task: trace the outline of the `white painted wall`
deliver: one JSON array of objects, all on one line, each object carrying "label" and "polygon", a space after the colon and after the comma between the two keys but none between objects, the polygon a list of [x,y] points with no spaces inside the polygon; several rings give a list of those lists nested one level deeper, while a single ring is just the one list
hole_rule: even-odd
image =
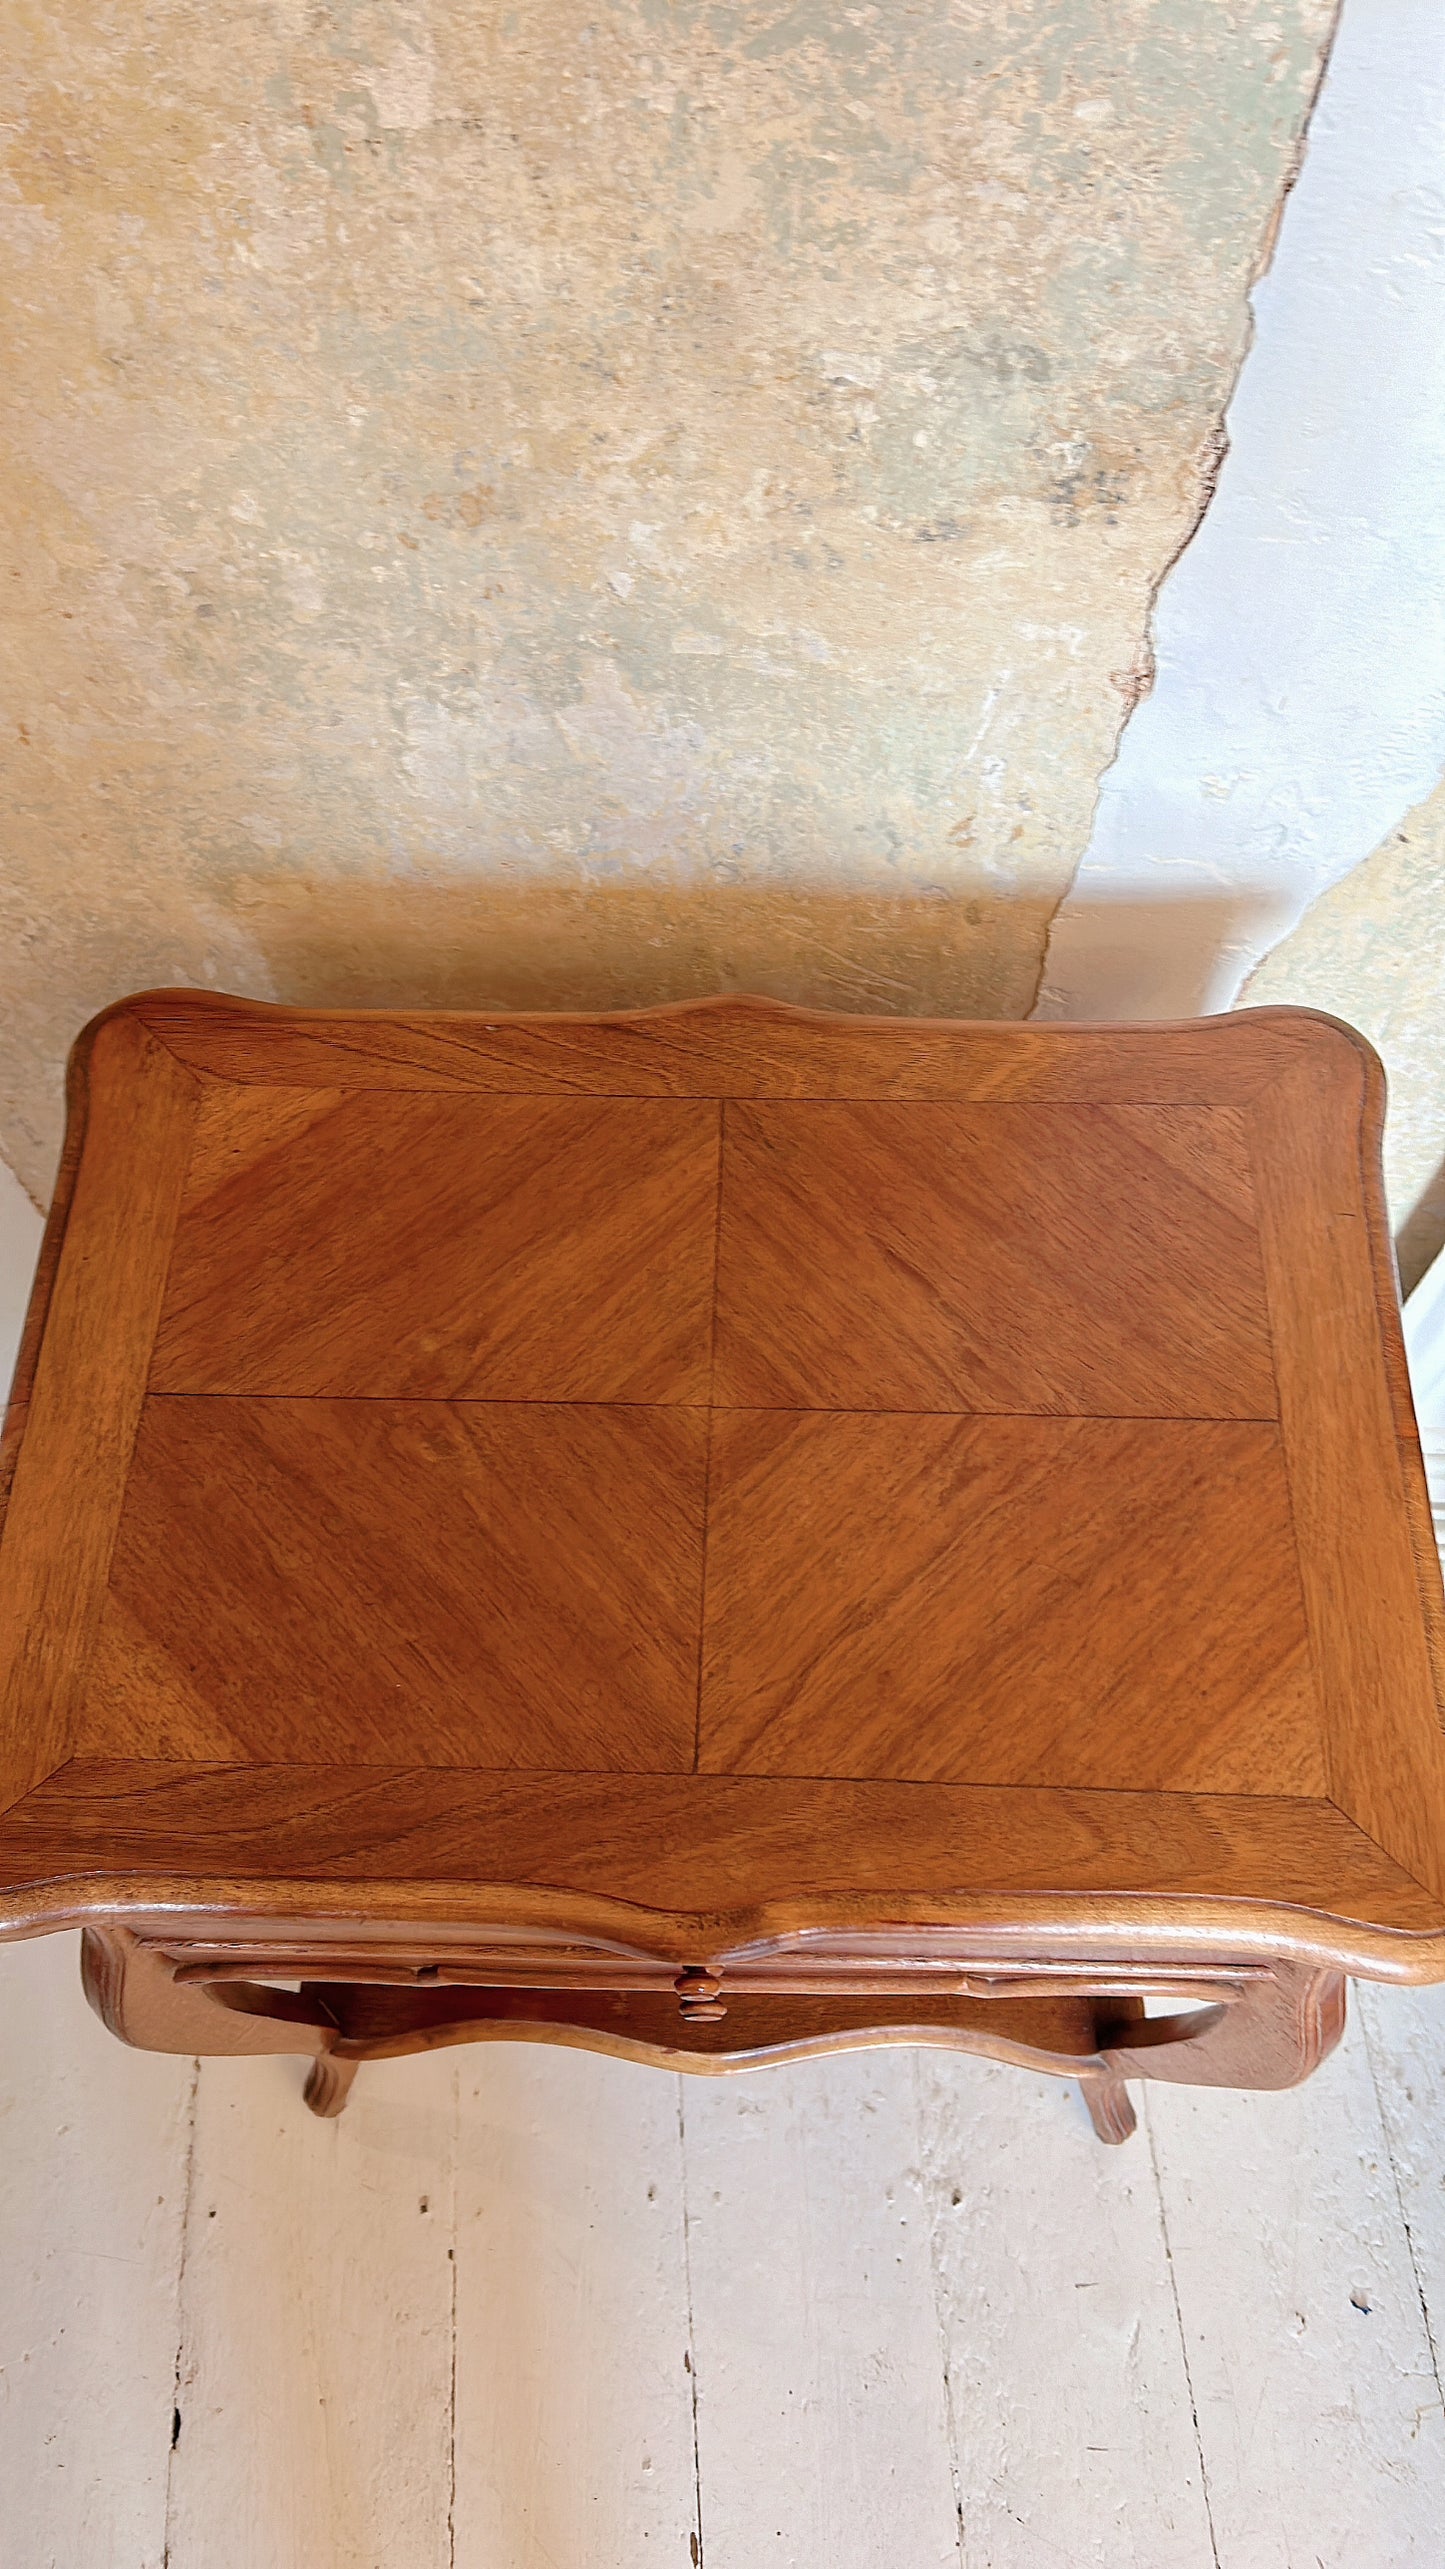
[{"label": "white painted wall", "polygon": [[1437,1540],[1445,1560],[1445,1256],[1437,1256],[1404,1306],[1405,1341]]},{"label": "white painted wall", "polygon": [[1257,332],[1228,416],[1229,448],[1212,506],[1161,592],[1155,618],[1157,683],[1126,729],[1117,763],[1104,779],[1089,850],[1053,934],[1037,1014],[1050,1017],[1176,1016],[1229,1007],[1249,969],[1329,885],[1362,860],[1435,784],[1445,764],[1445,10],[1438,0],[1347,0],[1298,183],[1286,207],[1272,267],[1253,296]]}]

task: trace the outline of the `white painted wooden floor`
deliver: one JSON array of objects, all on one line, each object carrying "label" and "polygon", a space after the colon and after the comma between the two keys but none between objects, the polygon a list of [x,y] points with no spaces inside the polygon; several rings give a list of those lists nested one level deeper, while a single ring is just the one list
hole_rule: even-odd
[{"label": "white painted wooden floor", "polygon": [[[0,1948],[0,2569],[840,2569],[1445,2569],[1445,1993],[1363,1992],[1343,2048],[1303,2090],[1277,2097],[1144,2090],[1140,2134],[1118,2151],[1098,2145],[1073,2088],[949,2055],[879,2052],[721,2081],[689,2080],[568,2053],[496,2046],[364,2069],[342,2121],[321,2125],[300,2104],[301,2064],[178,2062],[125,2051],[88,2014],[69,1937]],[[32,1242],[18,1212],[0,1245]]]},{"label": "white painted wooden floor", "polygon": [[299,2065],[180,2062],[125,2052],[88,2016],[69,1937],[8,1948],[0,1960],[0,2559],[11,2569],[674,2569],[956,2569],[1392,2569],[1445,2562],[1445,1999],[1367,1992],[1342,2052],[1303,2090],[1281,2097],[1151,2091],[1135,2141],[1102,2149],[1072,2089],[973,2060],[882,2052],[710,2083],[526,2047],[481,2049],[365,2070],[338,2125],[305,2114]]}]

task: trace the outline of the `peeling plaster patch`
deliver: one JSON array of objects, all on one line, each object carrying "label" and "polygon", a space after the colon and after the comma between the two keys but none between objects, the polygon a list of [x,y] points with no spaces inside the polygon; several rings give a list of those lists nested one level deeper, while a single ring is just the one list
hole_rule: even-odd
[{"label": "peeling plaster patch", "polygon": [[6,718],[0,1122],[29,1185],[47,1186],[59,1132],[62,1053],[84,1015],[132,984],[213,979],[263,995],[648,1000],[741,982],[842,1007],[1017,1015],[1036,988],[1045,929],[1082,843],[1158,574],[1194,521],[1246,327],[1245,297],[1313,91],[1328,0],[920,0],[906,11],[836,11],[807,0],[614,0],[517,11],[494,0],[369,0],[344,12],[194,0],[79,0],[18,24],[8,71],[0,262],[7,354],[0,493],[12,523],[0,608]]},{"label": "peeling plaster patch", "polygon": [[1321,899],[1290,937],[1277,947],[1244,987],[1242,1004],[1298,1003],[1321,1007],[1357,1025],[1376,1046],[1386,1065],[1389,1093],[1385,1146],[1386,1184],[1398,1240],[1403,1289],[1408,1292],[1445,1242],[1445,787],[1444,780],[1434,794],[1359,867]]},{"label": "peeling plaster patch", "polygon": [[1129,722],[1117,763],[1104,780],[1089,850],[1051,936],[1038,1015],[1167,1017],[1229,1006],[1249,968],[1429,790],[1445,758],[1445,231],[1445,51],[1438,0],[1347,0],[1300,177],[1284,211],[1272,267],[1253,297],[1258,331],[1228,416],[1229,448],[1210,509],[1158,599],[1156,687]]}]

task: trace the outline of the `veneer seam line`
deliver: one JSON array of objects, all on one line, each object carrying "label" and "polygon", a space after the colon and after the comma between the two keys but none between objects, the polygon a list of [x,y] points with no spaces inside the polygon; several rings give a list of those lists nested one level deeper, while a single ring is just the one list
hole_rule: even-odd
[{"label": "veneer seam line", "polygon": [[1334,1797],[1331,1791],[1316,1798],[1338,1813],[1341,1819],[1387,1863],[1433,1901],[1439,1901],[1439,1894],[1404,1862],[1403,1858],[1390,1852],[1359,1819],[1351,1815]]},{"label": "veneer seam line", "polygon": [[415,1081],[293,1078],[248,1079],[212,1070],[157,1039],[161,1048],[194,1078],[218,1088],[262,1087],[336,1094],[425,1095],[433,1093],[488,1099],[566,1101],[683,1106],[717,1101],[751,1107],[841,1105],[916,1107],[933,1105],[960,1109],[1013,1108],[1056,1114],[1061,1108],[1106,1112],[1124,1109],[1241,1113],[1264,1097],[1285,1073],[1267,1080],[1259,1092],[1226,1097],[1140,1097],[1131,1089],[1126,1095],[1088,1096],[875,1090],[863,1092],[740,1089],[713,1086],[632,1091],[590,1086],[492,1087],[473,1081],[428,1078]]},{"label": "veneer seam line", "polygon": [[624,1409],[657,1412],[699,1412],[727,1416],[887,1418],[932,1418],[975,1421],[1178,1426],[1182,1425],[1255,1426],[1280,1430],[1278,1414],[1207,1413],[1070,1410],[1008,1410],[953,1408],[860,1407],[810,1403],[749,1403],[588,1398],[400,1392],[386,1393],[147,1389],[146,1400],[282,1402],[309,1404],[472,1407],[527,1409],[601,1410]]},{"label": "veneer seam line", "polygon": [[726,1135],[726,1098],[717,1100],[716,1161],[709,1347],[709,1388],[706,1409],[708,1423],[705,1444],[699,1575],[696,1684],[692,1772],[698,1772],[701,1758],[707,1627],[707,1590],[715,1405],[714,1399],[718,1328],[720,1262]]},{"label": "veneer seam line", "polygon": [[341,1766],[323,1761],[242,1759],[230,1761],[111,1757],[89,1752],[70,1755],[23,1798],[27,1801],[72,1768],[82,1772],[118,1768],[161,1771],[180,1786],[205,1778],[295,1774],[353,1778],[474,1777],[540,1783],[563,1780],[636,1787],[641,1784],[745,1784],[777,1787],[804,1786],[934,1794],[1031,1795],[1073,1800],[1081,1797],[1161,1804],[1274,1804],[1289,1812],[1330,1812],[1373,1847],[1398,1872],[1409,1870],[1327,1794],[1296,1795],[1269,1791],[1050,1784],[1004,1784],[959,1780],[867,1775],[854,1776],[799,1774],[737,1769],[535,1767],[351,1763]]}]

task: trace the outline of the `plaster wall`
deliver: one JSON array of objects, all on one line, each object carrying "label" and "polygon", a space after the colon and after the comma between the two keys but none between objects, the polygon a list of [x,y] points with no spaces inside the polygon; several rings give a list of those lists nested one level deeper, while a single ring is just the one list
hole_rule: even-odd
[{"label": "plaster wall", "polygon": [[191,0],[68,0],[53,14],[18,7],[3,116],[4,565],[0,1134],[27,1186],[43,1195],[56,1158],[63,1051],[83,1018],[126,987],[187,980],[289,998],[601,1005],[745,983],[836,1007],[1024,1014],[1035,996],[1047,927],[1086,843],[1100,775],[1149,676],[1153,596],[1204,507],[1260,269],[1297,156],[1329,26],[1324,0],[928,0],[905,9],[804,0],[556,0],[529,12],[485,0],[244,0],[222,13]]},{"label": "plaster wall", "polygon": [[[1039,1013],[1051,1016],[1174,1016],[1231,1006],[1250,970],[1344,874],[1383,849],[1355,893],[1333,905],[1329,933],[1296,943],[1249,995],[1314,999],[1412,1046],[1411,1086],[1421,1085],[1427,989],[1439,990],[1435,903],[1445,904],[1438,822],[1412,820],[1408,844],[1414,959],[1389,945],[1404,922],[1399,881],[1408,861],[1390,836],[1431,793],[1445,768],[1445,23],[1437,0],[1346,0],[1298,181],[1285,207],[1274,258],[1252,297],[1255,337],[1227,416],[1227,447],[1216,491],[1199,531],[1161,591],[1155,623],[1158,684],[1133,717],[1102,787],[1088,849],[1051,938]],[[1402,1009],[1399,988],[1429,953],[1436,976]],[[1397,1187],[1414,1185],[1414,1144],[1393,1159]]]},{"label": "plaster wall", "polygon": [[1408,1293],[1445,1242],[1445,786],[1444,782],[1366,861],[1322,897],[1247,982],[1240,997],[1249,1006],[1291,1001],[1322,1007],[1353,1022],[1370,1038],[1386,1063],[1389,1088],[1384,1169],[1395,1221],[1402,1284]]}]

